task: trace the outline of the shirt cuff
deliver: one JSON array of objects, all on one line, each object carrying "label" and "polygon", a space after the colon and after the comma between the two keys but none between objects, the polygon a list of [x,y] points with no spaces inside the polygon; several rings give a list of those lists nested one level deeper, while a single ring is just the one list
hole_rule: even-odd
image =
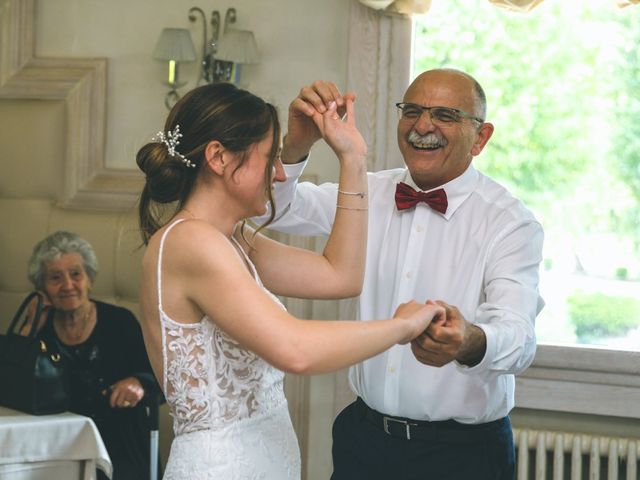
[{"label": "shirt cuff", "polygon": [[287,178],[296,178],[301,176],[304,169],[308,163],[309,155],[307,155],[300,161],[296,163],[292,164],[283,164],[283,165]]},{"label": "shirt cuff", "polygon": [[490,325],[484,324],[474,324],[479,328],[481,328],[484,332],[486,340],[486,348],[485,353],[481,361],[476,365],[471,367],[460,363],[456,361],[454,362],[458,371],[464,374],[476,374],[484,372],[482,371],[489,373],[489,369],[492,363],[492,360],[495,356],[496,344],[494,335],[495,333]]}]

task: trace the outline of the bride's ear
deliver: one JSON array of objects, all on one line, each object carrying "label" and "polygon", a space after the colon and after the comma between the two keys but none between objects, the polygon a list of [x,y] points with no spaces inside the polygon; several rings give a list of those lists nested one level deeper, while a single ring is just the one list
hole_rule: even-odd
[{"label": "bride's ear", "polygon": [[208,143],[205,149],[205,159],[208,167],[215,173],[220,176],[223,176],[226,167],[227,161],[224,154],[225,150],[224,146],[219,141],[215,140]]}]

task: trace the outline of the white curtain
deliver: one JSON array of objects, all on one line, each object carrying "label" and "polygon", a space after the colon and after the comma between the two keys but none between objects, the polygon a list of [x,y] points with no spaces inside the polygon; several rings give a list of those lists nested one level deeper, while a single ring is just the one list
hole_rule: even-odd
[{"label": "white curtain", "polygon": [[409,17],[396,15],[388,15],[364,6],[356,1],[352,1],[350,15],[349,49],[347,75],[347,89],[357,93],[356,111],[358,126],[369,146],[368,161],[368,169],[374,171],[403,165],[397,146],[396,133],[397,116],[394,104],[401,101],[409,82],[411,71],[412,23]]},{"label": "white curtain", "polygon": [[383,9],[388,12],[404,14],[406,15],[415,14],[426,13],[429,9],[431,5],[431,0],[358,0],[363,4],[368,7],[378,10],[382,10]]}]

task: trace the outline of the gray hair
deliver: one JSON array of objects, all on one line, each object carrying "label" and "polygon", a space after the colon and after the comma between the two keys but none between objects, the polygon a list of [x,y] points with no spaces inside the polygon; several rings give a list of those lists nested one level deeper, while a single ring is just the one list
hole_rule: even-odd
[{"label": "gray hair", "polygon": [[82,258],[84,270],[93,283],[98,271],[98,265],[97,258],[92,246],[85,240],[78,235],[74,233],[66,231],[57,231],[37,243],[34,248],[28,263],[28,278],[36,290],[44,290],[44,280],[47,264],[52,261],[59,259],[63,255],[73,253],[79,254]]}]

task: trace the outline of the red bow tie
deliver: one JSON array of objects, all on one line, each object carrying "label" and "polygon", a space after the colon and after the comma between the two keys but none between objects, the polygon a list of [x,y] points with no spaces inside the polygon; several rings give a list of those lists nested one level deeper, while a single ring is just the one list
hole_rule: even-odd
[{"label": "red bow tie", "polygon": [[395,199],[398,210],[404,210],[414,207],[418,202],[423,202],[430,206],[433,209],[443,214],[447,211],[448,203],[447,196],[445,190],[441,188],[433,191],[427,192],[417,191],[407,184],[399,182],[396,187]]}]

